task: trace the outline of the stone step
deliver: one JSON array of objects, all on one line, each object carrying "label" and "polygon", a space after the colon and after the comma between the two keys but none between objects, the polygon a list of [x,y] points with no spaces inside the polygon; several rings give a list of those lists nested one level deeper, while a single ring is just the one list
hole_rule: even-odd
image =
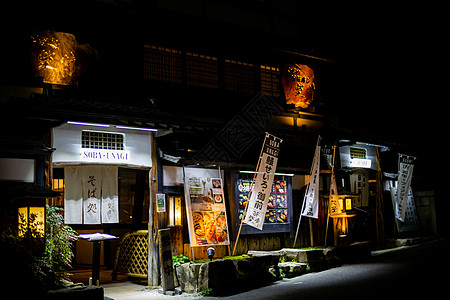
[{"label": "stone step", "polygon": [[291,262],[285,262],[277,264],[279,268],[285,275],[285,276],[289,278],[299,276],[305,273],[306,273],[307,268],[307,264],[303,263]]}]

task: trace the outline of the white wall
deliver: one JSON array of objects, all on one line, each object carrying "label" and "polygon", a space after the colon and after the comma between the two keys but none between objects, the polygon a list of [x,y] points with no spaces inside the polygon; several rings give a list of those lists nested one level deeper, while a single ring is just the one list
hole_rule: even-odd
[{"label": "white wall", "polygon": [[27,159],[5,158],[0,158],[0,180],[22,182],[29,182],[31,183],[35,181],[35,159]]},{"label": "white wall", "polygon": [[151,167],[151,141],[150,132],[146,131],[123,129],[119,129],[112,125],[108,128],[80,125],[65,124],[58,127],[53,128],[52,142],[52,146],[56,149],[52,155],[53,164],[60,166],[74,164],[92,164],[94,161],[88,161],[82,158],[81,137],[83,130],[116,133],[125,133],[124,145],[125,151],[129,151],[129,158],[126,162],[108,161],[97,161],[94,163],[100,163],[120,165],[136,167]]}]

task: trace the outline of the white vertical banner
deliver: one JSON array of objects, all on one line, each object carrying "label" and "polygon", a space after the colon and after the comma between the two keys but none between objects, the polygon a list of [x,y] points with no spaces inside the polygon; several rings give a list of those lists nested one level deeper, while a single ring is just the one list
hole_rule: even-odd
[{"label": "white vertical banner", "polygon": [[64,222],[67,224],[83,224],[83,192],[82,183],[81,179],[79,175],[79,167],[65,167],[64,170],[65,185],[64,190]]},{"label": "white vertical banner", "polygon": [[329,203],[329,212],[330,216],[342,214],[342,209],[339,203],[338,193],[335,175],[334,170],[331,175],[330,191],[329,198],[330,196]]},{"label": "white vertical banner", "polygon": [[258,164],[257,173],[255,181],[248,204],[247,211],[245,216],[244,223],[261,230],[265,220],[265,216],[274,178],[282,139],[276,137],[267,133],[266,134]]},{"label": "white vertical banner", "polygon": [[391,185],[390,189],[393,206],[396,220],[397,227],[399,232],[412,231],[417,230],[419,226],[419,223],[417,215],[416,210],[413,193],[411,186],[409,189],[407,202],[406,209],[406,216],[403,222],[400,219],[399,212],[397,202],[397,187]]},{"label": "white vertical banner", "polygon": [[312,218],[318,218],[319,202],[319,179],[320,165],[320,161],[321,145],[317,144],[313,161],[312,171],[311,172],[306,192],[305,191],[303,210],[301,215]]},{"label": "white vertical banner", "polygon": [[414,165],[415,157],[402,154],[399,154],[398,167],[398,176],[397,197],[397,201],[398,215],[397,219],[403,221],[405,220],[407,203],[408,198],[408,194],[412,178],[413,171]]},{"label": "white vertical banner", "polygon": [[118,166],[103,166],[102,169],[102,190],[101,194],[102,198],[101,211],[102,223],[119,223],[119,212],[118,189]]},{"label": "white vertical banner", "polygon": [[84,224],[101,224],[101,188],[102,188],[101,184],[102,172],[101,168],[92,166],[87,166],[82,168],[80,173],[81,177],[83,192],[83,214]]},{"label": "white vertical banner", "polygon": [[113,223],[119,223],[118,181],[118,167],[114,166],[77,166],[75,167],[65,167],[65,197],[64,206],[65,210],[64,217],[66,224],[90,224]]}]

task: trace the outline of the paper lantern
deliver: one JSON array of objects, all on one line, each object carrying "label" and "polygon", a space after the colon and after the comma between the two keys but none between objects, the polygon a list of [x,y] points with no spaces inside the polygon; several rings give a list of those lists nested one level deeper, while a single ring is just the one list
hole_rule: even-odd
[{"label": "paper lantern", "polygon": [[30,236],[34,238],[43,238],[45,235],[45,199],[23,199],[19,205],[18,210],[18,233],[20,237]]},{"label": "paper lantern", "polygon": [[293,65],[289,64],[290,65],[285,65],[282,78],[282,84],[287,104],[294,104],[296,108],[308,108],[313,100],[314,96],[315,86],[315,82],[314,71],[306,65],[297,64]]}]

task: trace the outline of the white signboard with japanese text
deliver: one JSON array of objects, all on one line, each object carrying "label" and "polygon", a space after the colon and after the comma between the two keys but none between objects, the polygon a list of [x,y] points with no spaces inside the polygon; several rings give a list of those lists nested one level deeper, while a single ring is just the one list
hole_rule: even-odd
[{"label": "white signboard with japanese text", "polygon": [[342,213],[342,211],[341,207],[339,203],[339,198],[336,181],[335,173],[333,172],[331,175],[330,191],[329,196],[330,197],[329,201],[329,207],[330,205],[329,212],[330,216],[338,215]]},{"label": "white signboard with japanese text", "polygon": [[264,224],[267,207],[276,169],[280,149],[281,139],[267,133],[266,133],[261,156],[259,161],[259,165],[255,181],[248,204],[247,211],[243,222],[262,231],[263,224]]},{"label": "white signboard with japanese text", "polygon": [[415,157],[402,154],[399,154],[398,169],[398,177],[397,196],[397,200],[398,214],[397,219],[404,221],[406,216],[406,211],[408,195],[409,190],[411,183],[414,165]]},{"label": "white signboard with japanese text", "polygon": [[[98,164],[123,165],[137,167],[144,167],[148,168],[152,166],[151,159],[151,144],[150,132],[146,131],[119,128],[113,125],[102,125],[107,127],[83,125],[64,124],[53,129],[52,134],[52,146],[55,150],[52,155],[52,163],[56,166],[66,166],[84,164]],[[119,148],[109,148],[112,140],[108,135],[113,136],[118,136],[123,140]],[[98,137],[92,141],[90,140],[83,140],[83,132],[95,133]],[[88,142],[91,142],[88,147]]]},{"label": "white signboard with japanese text", "polygon": [[314,218],[318,218],[319,202],[319,182],[320,162],[321,146],[317,144],[314,157],[313,162],[312,170],[307,189],[305,193],[304,199],[305,203],[303,207],[302,215],[307,217]]},{"label": "white signboard with japanese text", "polygon": [[418,217],[417,216],[413,193],[411,186],[409,189],[406,207],[406,212],[404,221],[400,221],[400,213],[398,209],[397,194],[397,187],[392,186],[390,189],[392,201],[393,204],[397,227],[399,232],[414,231],[418,229],[419,225]]}]

